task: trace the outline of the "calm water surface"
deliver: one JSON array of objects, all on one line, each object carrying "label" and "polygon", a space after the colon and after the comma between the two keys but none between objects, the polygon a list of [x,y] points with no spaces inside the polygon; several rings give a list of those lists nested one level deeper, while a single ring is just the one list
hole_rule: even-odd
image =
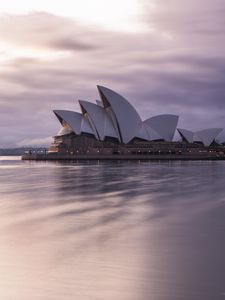
[{"label": "calm water surface", "polygon": [[0,300],[7,300],[146,300],[214,300],[225,299],[225,162],[145,162],[57,163],[51,162],[47,163],[23,162],[16,158],[1,157],[0,162]]}]

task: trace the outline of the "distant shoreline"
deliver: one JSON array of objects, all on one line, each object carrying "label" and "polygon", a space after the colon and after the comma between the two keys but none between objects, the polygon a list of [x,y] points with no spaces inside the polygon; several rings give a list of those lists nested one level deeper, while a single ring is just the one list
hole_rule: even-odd
[{"label": "distant shoreline", "polygon": [[43,152],[47,151],[47,148],[43,147],[18,147],[16,148],[0,148],[0,156],[21,156],[27,151],[31,150],[36,153]]}]

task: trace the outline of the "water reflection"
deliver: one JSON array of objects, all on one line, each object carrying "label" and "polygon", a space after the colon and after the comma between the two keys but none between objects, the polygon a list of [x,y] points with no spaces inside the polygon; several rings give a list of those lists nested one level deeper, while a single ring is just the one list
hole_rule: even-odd
[{"label": "water reflection", "polygon": [[225,294],[225,260],[223,254],[225,250],[224,225],[225,225],[224,182],[225,164],[221,162],[151,162],[59,163],[34,163],[1,159],[0,165],[0,299],[9,300],[21,300],[76,299],[80,300],[99,299],[109,299],[134,300],[138,299],[167,300],[223,299]]}]

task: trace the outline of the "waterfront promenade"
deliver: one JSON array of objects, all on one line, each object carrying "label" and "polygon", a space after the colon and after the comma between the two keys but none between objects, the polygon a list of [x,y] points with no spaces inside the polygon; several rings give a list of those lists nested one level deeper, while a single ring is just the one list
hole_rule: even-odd
[{"label": "waterfront promenade", "polygon": [[122,154],[110,155],[99,155],[94,154],[90,155],[72,154],[34,154],[25,154],[22,156],[22,160],[34,160],[38,161],[59,160],[65,160],[69,161],[80,160],[86,161],[93,160],[150,160],[154,161],[161,160],[225,160],[225,155],[223,154],[206,152],[206,153],[193,154],[189,153],[182,154],[160,154],[156,155],[156,154],[152,155],[138,154],[126,155]]}]

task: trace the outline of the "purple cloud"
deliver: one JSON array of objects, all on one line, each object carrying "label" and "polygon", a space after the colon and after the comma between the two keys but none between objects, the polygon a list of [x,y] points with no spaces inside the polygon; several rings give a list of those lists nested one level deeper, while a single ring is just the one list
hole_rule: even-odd
[{"label": "purple cloud", "polygon": [[[170,0],[166,1],[158,0],[153,11],[148,10],[148,4],[141,21],[150,29],[136,34],[105,31],[96,27],[83,27],[73,20],[45,13],[33,13],[21,16],[0,16],[0,35],[3,42],[16,49],[20,49],[22,54],[11,56],[0,68],[1,79],[0,100],[0,131],[2,138],[1,146],[18,145],[31,141],[45,141],[57,132],[59,125],[52,112],[53,109],[64,109],[79,110],[77,99],[95,100],[98,96],[96,84],[105,85],[121,93],[136,107],[143,119],[156,114],[165,113],[174,113],[180,115],[180,127],[195,130],[211,127],[225,127],[225,56],[224,52],[225,36],[225,22],[224,18],[225,4],[222,0],[208,1],[202,0],[185,2],[177,0]],[[225,138],[222,134],[221,139]]]}]

